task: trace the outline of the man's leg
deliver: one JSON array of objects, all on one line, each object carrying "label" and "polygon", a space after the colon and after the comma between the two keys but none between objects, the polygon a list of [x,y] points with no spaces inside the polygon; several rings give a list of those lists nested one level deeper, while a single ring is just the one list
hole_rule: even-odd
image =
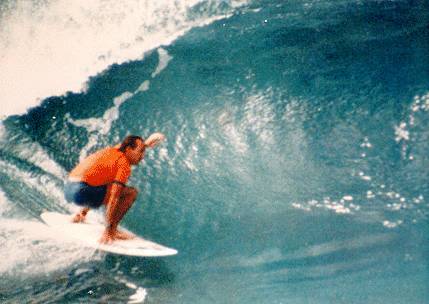
[{"label": "man's leg", "polygon": [[77,214],[75,214],[72,220],[75,224],[76,223],[84,222],[87,214],[91,208],[97,208],[102,204],[105,199],[108,189],[108,185],[95,186],[91,186],[83,182],[67,184],[65,189],[66,199],[77,204],[77,205],[84,206]]},{"label": "man's leg", "polygon": [[129,239],[134,236],[124,232],[118,231],[117,227],[122,219],[131,207],[136,199],[138,192],[135,188],[131,187],[125,187],[123,190],[119,199],[119,203],[113,212],[113,219],[112,227],[115,231],[115,238],[122,239]]},{"label": "man's leg", "polygon": [[137,196],[138,192],[135,188],[131,187],[124,187],[121,192],[118,203],[116,205],[109,215],[110,220],[111,224],[109,228],[106,230],[99,242],[106,243],[110,242],[116,239],[129,239],[133,237],[133,235],[124,232],[118,231],[117,227],[124,216],[130,208],[134,202]]}]

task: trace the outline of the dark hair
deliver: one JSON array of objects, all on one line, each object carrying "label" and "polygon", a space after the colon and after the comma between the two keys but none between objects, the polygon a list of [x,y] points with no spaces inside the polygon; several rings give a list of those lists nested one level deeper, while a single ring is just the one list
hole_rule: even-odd
[{"label": "dark hair", "polygon": [[126,152],[125,151],[127,147],[131,147],[132,149],[136,148],[137,144],[137,141],[140,140],[144,143],[144,139],[142,137],[134,135],[130,135],[126,137],[121,144],[119,151],[124,152]]}]

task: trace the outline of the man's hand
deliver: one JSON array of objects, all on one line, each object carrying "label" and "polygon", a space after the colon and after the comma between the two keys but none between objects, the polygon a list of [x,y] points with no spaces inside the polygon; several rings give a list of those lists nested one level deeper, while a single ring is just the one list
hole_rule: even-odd
[{"label": "man's hand", "polygon": [[165,137],[162,133],[157,132],[152,134],[145,140],[145,145],[151,148],[153,148],[157,145],[162,141],[166,138]]}]

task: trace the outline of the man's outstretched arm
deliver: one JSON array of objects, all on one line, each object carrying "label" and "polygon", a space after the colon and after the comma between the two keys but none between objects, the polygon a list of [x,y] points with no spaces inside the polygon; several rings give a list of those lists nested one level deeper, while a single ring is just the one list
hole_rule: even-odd
[{"label": "man's outstretched arm", "polygon": [[148,148],[153,148],[159,144],[159,143],[165,139],[165,136],[161,133],[157,132],[152,134],[145,140],[145,146],[150,147]]},{"label": "man's outstretched arm", "polygon": [[[151,134],[145,141],[144,143],[146,147],[153,148],[159,144],[159,143],[165,139],[165,135],[159,132],[154,132],[156,133]],[[121,145],[120,143],[115,145],[115,148],[119,148]]]}]

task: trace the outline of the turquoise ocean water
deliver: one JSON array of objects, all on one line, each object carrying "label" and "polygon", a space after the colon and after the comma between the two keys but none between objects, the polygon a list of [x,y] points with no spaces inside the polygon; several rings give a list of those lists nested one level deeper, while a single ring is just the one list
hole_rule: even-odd
[{"label": "turquoise ocean water", "polygon": [[[416,304],[429,303],[429,203],[429,5],[427,1],[398,0],[384,1],[355,0],[167,1],[1,1],[0,8],[0,303],[387,303]],[[99,148],[117,143],[128,134],[148,135],[158,130],[168,138],[159,148],[147,152],[144,163],[134,169],[130,183],[141,190],[135,204],[123,221],[124,226],[140,235],[179,250],[177,257],[141,258],[110,255],[57,239],[38,217],[43,210],[72,212],[74,208],[66,203],[61,190],[68,171],[84,156]],[[102,219],[102,209],[94,215]]]}]

